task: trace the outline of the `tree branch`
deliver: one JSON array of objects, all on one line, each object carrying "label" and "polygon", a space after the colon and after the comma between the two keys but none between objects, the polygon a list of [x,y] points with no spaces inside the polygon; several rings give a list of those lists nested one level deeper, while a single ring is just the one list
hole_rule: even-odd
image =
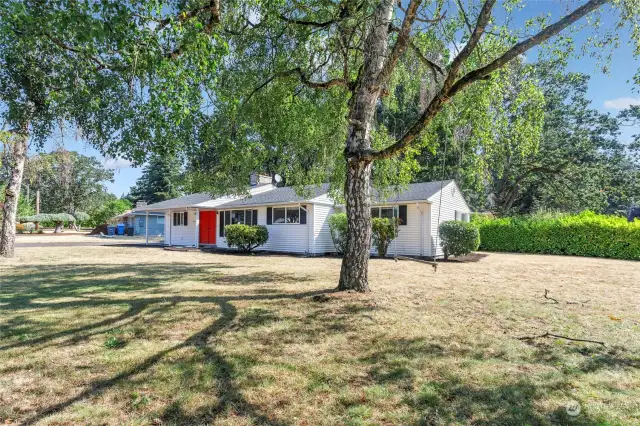
[{"label": "tree branch", "polygon": [[546,27],[535,35],[515,45],[504,54],[487,65],[468,73],[454,83],[455,75],[462,63],[471,53],[477,44],[490,17],[490,10],[496,0],[487,0],[483,6],[475,28],[468,42],[454,60],[450,68],[449,74],[440,92],[434,97],[421,116],[397,142],[382,150],[370,153],[366,159],[371,160],[388,158],[408,147],[437,114],[445,103],[449,102],[450,98],[474,82],[489,78],[490,74],[521,54],[554,36],[586,15],[600,7],[611,0],[591,0],[575,10],[555,23]]},{"label": "tree branch", "polygon": [[440,75],[444,76],[445,72],[443,68],[438,64],[436,62],[432,61],[425,56],[415,44],[413,41],[410,44],[410,46],[417,56],[420,61],[431,69],[435,73],[437,71]]},{"label": "tree branch", "polygon": [[207,34],[209,34],[214,26],[220,23],[221,18],[220,11],[220,0],[211,0],[207,5],[188,11],[181,11],[176,17],[166,18],[159,22],[157,29],[161,30],[172,23],[176,19],[180,22],[184,22],[204,12],[210,12],[211,16],[204,29]]},{"label": "tree branch", "polygon": [[328,89],[337,86],[341,86],[351,90],[351,85],[344,79],[340,78],[336,78],[325,81],[311,81],[301,67],[297,67],[292,69],[276,73],[275,73],[254,89],[242,103],[242,105],[247,104],[252,97],[259,91],[276,79],[279,78],[291,76],[296,74],[299,76],[301,83],[310,88],[317,89]]},{"label": "tree branch", "polygon": [[498,69],[502,67],[507,63],[530,49],[544,42],[554,36],[586,15],[610,1],[611,0],[591,0],[555,23],[546,27],[535,35],[515,45],[505,53],[487,65],[470,72],[463,77],[454,84],[447,96],[451,97],[474,82],[487,76]]},{"label": "tree branch", "polygon": [[404,12],[404,17],[403,22],[398,34],[396,42],[390,55],[376,79],[376,85],[380,86],[386,83],[391,74],[395,68],[399,59],[405,51],[410,41],[410,32],[417,16],[417,11],[423,0],[412,0]]},{"label": "tree branch", "polygon": [[520,340],[530,341],[539,338],[545,338],[550,337],[568,340],[573,341],[591,343],[598,344],[602,346],[606,346],[604,342],[587,339],[572,338],[567,336],[559,335],[547,332],[544,333],[544,334],[532,336],[526,336],[516,338]]}]

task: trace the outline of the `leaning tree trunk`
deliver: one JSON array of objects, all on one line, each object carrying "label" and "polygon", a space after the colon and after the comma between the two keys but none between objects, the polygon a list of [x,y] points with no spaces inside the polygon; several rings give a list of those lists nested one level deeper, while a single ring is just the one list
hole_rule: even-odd
[{"label": "leaning tree trunk", "polygon": [[361,292],[369,291],[368,278],[368,265],[371,243],[371,211],[370,188],[372,161],[366,158],[367,152],[371,150],[371,132],[374,121],[376,105],[383,89],[380,77],[387,56],[389,31],[393,10],[394,0],[383,0],[376,10],[364,44],[365,48],[363,68],[358,82],[358,86],[350,102],[349,123],[345,152],[347,168],[345,188],[346,210],[348,221],[346,249],[343,257],[338,290],[355,290]]},{"label": "leaning tree trunk", "polygon": [[9,258],[14,257],[17,212],[18,202],[21,186],[28,144],[28,134],[25,126],[15,140],[13,151],[13,161],[10,179],[5,191],[5,197],[3,221],[0,236],[0,256]]}]

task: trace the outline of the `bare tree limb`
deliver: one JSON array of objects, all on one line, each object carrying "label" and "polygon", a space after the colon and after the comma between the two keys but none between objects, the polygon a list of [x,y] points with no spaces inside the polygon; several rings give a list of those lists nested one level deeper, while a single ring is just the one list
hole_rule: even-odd
[{"label": "bare tree limb", "polygon": [[545,332],[544,334],[532,336],[525,336],[516,338],[519,340],[528,341],[540,338],[545,338],[549,337],[568,340],[573,341],[591,343],[598,344],[602,346],[606,346],[604,342],[587,339],[582,339],[569,337],[561,335],[553,334],[554,333]]}]

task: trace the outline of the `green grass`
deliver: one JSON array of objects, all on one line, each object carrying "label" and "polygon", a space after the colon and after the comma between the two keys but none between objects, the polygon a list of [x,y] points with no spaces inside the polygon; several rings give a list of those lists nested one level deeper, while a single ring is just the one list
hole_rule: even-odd
[{"label": "green grass", "polygon": [[[494,254],[476,263],[444,263],[434,275],[429,265],[376,259],[371,267],[373,294],[332,294],[339,267],[338,259],[308,259],[280,256],[242,256],[168,252],[157,249],[106,247],[24,249],[21,259],[0,265],[0,420],[14,423],[65,424],[378,425],[553,425],[640,425],[640,325],[637,308],[637,262]],[[548,331],[606,341],[607,347],[545,338],[523,343],[516,337]],[[564,406],[575,399],[583,408],[579,417],[568,417]],[[541,297],[545,287],[562,303],[553,304]],[[316,294],[329,294],[327,302],[313,301]],[[588,303],[575,305],[565,301],[588,299]]]}]

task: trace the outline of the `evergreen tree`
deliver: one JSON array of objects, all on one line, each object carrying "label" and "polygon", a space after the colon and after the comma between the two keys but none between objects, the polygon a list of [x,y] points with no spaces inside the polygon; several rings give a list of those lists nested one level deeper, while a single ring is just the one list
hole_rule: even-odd
[{"label": "evergreen tree", "polygon": [[132,201],[145,201],[150,204],[177,197],[181,195],[179,188],[180,174],[180,165],[177,159],[171,156],[152,155],[148,163],[143,170],[142,176],[137,180],[136,185],[131,188],[130,197]]}]

